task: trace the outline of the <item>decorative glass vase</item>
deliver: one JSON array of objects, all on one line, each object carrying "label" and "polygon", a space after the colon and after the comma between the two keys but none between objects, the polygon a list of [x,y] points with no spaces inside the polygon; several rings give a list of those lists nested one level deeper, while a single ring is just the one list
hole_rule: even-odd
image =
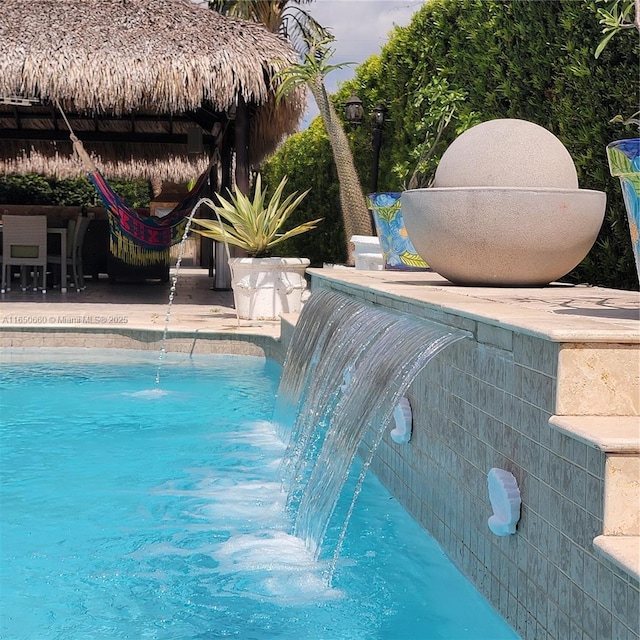
[{"label": "decorative glass vase", "polygon": [[413,271],[428,270],[429,267],[416,251],[409,237],[404,224],[401,207],[401,192],[382,192],[369,194],[368,199],[369,206],[372,212],[384,259],[384,270],[398,270]]},{"label": "decorative glass vase", "polygon": [[640,280],[640,241],[639,237],[640,219],[640,138],[613,141],[606,147],[611,176],[619,177],[626,207],[637,274]]}]

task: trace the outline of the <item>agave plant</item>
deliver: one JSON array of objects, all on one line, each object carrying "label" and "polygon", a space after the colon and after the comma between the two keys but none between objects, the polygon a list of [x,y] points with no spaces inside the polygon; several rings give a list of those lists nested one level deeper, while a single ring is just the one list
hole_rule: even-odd
[{"label": "agave plant", "polygon": [[236,185],[233,193],[229,192],[229,199],[219,196],[217,205],[207,197],[201,201],[217,213],[217,219],[194,218],[192,223],[203,228],[193,230],[202,236],[246,250],[249,256],[258,258],[269,256],[273,247],[290,238],[315,228],[322,218],[301,224],[287,231],[281,231],[285,223],[307,194],[308,190],[298,196],[296,191],[282,200],[283,192],[288,178],[284,176],[268,203],[265,206],[266,192],[262,188],[261,174],[257,175],[253,199],[242,193]]}]

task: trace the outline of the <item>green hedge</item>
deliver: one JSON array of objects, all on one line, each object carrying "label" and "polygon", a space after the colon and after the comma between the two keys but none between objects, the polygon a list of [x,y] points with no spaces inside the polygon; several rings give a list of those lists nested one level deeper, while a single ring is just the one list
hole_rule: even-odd
[{"label": "green hedge", "polygon": [[[72,179],[57,179],[53,177],[45,177],[35,174],[26,174],[22,175],[13,174],[9,175],[0,175],[0,203],[9,204],[32,204],[70,206],[102,206],[101,201],[95,189],[88,179],[83,177]],[[119,196],[131,207],[148,207],[152,196],[151,184],[146,180],[130,180],[110,179],[109,183]]]}]

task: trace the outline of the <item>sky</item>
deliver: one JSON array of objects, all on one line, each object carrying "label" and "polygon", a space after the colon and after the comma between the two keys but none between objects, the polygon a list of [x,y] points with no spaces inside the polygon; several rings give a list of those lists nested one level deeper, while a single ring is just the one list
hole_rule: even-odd
[{"label": "sky", "polygon": [[[332,46],[335,52],[329,64],[352,62],[357,64],[330,72],[325,82],[328,92],[333,94],[338,88],[340,83],[354,77],[356,66],[374,54],[378,53],[388,40],[389,33],[395,25],[402,26],[409,24],[412,16],[427,0],[314,0],[311,4],[302,3],[301,8],[309,13],[323,26],[329,29],[335,38]],[[318,110],[310,93],[307,110],[300,126],[301,130],[306,128],[314,117],[318,116]],[[198,4],[206,3],[206,0],[192,0]]]},{"label": "sky", "polygon": [[[322,25],[330,30],[335,38],[333,45],[335,52],[330,62],[332,65],[347,62],[361,63],[374,54],[378,53],[388,40],[388,35],[395,25],[402,26],[408,25],[413,14],[424,4],[424,0],[316,0],[311,4],[301,6],[307,11]],[[326,78],[327,90],[331,93],[335,92],[341,82],[354,77],[356,65],[349,66],[332,72]],[[309,96],[309,105],[300,128],[305,128],[318,113],[313,97]]]}]

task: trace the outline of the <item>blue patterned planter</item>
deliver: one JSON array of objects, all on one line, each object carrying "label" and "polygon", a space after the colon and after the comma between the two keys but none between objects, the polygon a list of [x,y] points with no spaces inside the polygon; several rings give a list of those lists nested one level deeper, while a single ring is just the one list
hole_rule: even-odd
[{"label": "blue patterned planter", "polygon": [[627,213],[637,273],[640,280],[640,240],[639,236],[640,222],[640,138],[615,141],[606,146],[607,155],[612,176],[619,177]]},{"label": "blue patterned planter", "polygon": [[368,199],[369,206],[373,213],[376,228],[384,258],[384,270],[405,270],[410,271],[429,270],[428,266],[418,254],[408,236],[403,220],[401,206],[401,192],[385,192],[369,194]]}]

